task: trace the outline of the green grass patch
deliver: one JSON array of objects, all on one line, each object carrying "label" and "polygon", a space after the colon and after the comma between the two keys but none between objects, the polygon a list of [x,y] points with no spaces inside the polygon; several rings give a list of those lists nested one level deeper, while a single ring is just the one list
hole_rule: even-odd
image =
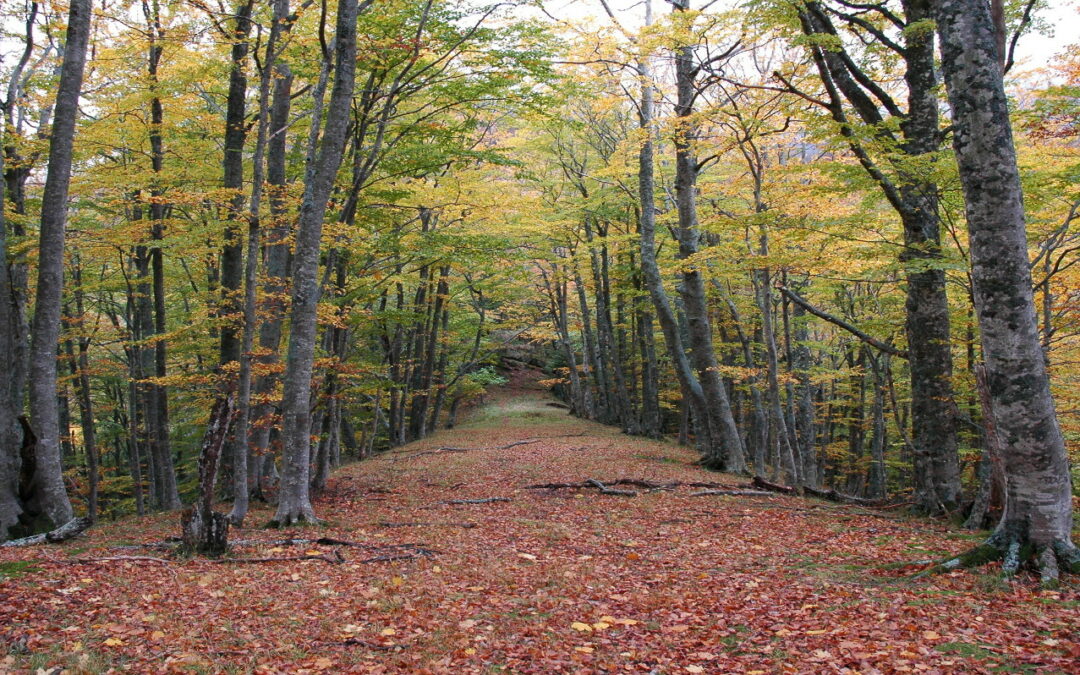
[{"label": "green grass patch", "polygon": [[35,573],[39,569],[33,561],[10,561],[8,562],[0,562],[0,581],[20,578]]}]

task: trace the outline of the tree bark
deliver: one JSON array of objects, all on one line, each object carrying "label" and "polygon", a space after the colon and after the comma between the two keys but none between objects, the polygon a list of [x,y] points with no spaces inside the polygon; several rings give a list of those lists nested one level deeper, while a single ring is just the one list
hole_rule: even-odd
[{"label": "tree bark", "polygon": [[964,195],[972,265],[972,282],[996,430],[1001,440],[1006,481],[1006,505],[1002,519],[986,545],[997,555],[1005,555],[1005,572],[1015,571],[1027,548],[1038,559],[1045,582],[1056,582],[1059,562],[1074,572],[1080,572],[1080,553],[1071,540],[1073,513],[1068,461],[1049,386],[1034,307],[1022,193],[995,33],[988,6],[979,0],[935,0],[933,13],[941,45],[942,69],[953,114],[954,146]]},{"label": "tree bark", "polygon": [[30,401],[31,423],[37,438],[35,480],[45,513],[58,528],[72,519],[73,512],[63,480],[59,441],[59,413],[57,403],[57,351],[63,281],[65,230],[75,129],[90,26],[92,3],[88,0],[72,0],[69,9],[67,34],[51,132],[48,169],[42,199],[38,273],[35,308],[31,331],[30,366]]},{"label": "tree bark", "polygon": [[[724,384],[720,376],[712,338],[704,280],[700,269],[693,262],[685,262],[679,289],[687,319],[690,354],[706,401],[704,422],[709,425],[712,443],[703,461],[712,468],[739,473],[746,470],[745,453]],[[675,132],[676,164],[675,186],[678,221],[679,259],[690,260],[698,251],[698,241],[701,235],[697,217],[697,163],[693,147],[696,131],[692,118],[697,93],[693,46],[678,47],[675,58],[677,97],[675,112],[678,121]]]},{"label": "tree bark", "polygon": [[295,268],[292,293],[291,319],[282,408],[283,418],[283,467],[278,509],[271,523],[277,526],[317,521],[310,500],[310,388],[316,339],[318,287],[318,268],[322,228],[330,192],[342,158],[355,82],[357,0],[340,0],[335,39],[336,65],[325,130],[315,162],[309,164],[297,230]]}]

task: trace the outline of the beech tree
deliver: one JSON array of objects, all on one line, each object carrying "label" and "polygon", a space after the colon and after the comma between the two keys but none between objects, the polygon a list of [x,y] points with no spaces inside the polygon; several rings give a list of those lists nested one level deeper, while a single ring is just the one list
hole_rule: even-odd
[{"label": "beech tree", "polygon": [[974,550],[944,563],[944,567],[968,566],[1004,557],[1004,572],[1012,575],[1027,558],[1035,558],[1045,583],[1056,583],[1061,565],[1072,572],[1080,572],[1080,552],[1072,541],[1073,511],[1068,459],[1052,400],[1035,310],[1027,245],[1023,195],[1003,79],[1003,55],[989,5],[978,0],[935,0],[932,9],[940,42],[944,77],[953,116],[953,143],[963,187],[972,270],[972,280],[995,431],[1000,440],[1006,487],[1005,511],[989,540]]},{"label": "beech tree", "polygon": [[31,329],[30,368],[30,423],[35,439],[33,478],[40,510],[58,527],[70,521],[74,514],[63,480],[60,450],[59,410],[57,400],[57,364],[64,271],[65,232],[76,120],[90,30],[91,0],[71,0],[67,30],[50,138],[46,179],[42,201],[38,270],[34,311]]}]

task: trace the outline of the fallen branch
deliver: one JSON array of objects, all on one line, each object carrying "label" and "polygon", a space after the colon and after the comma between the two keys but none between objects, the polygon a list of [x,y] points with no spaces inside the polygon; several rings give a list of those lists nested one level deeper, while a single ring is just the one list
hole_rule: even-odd
[{"label": "fallen branch", "polygon": [[388,645],[370,641],[355,637],[351,637],[346,639],[337,641],[320,641],[324,644],[336,646],[362,646],[373,650],[384,651],[391,651],[403,645]]},{"label": "fallen branch", "polygon": [[340,564],[346,562],[346,559],[341,555],[339,551],[335,550],[333,555],[329,554],[294,556],[269,557],[251,558],[224,558],[212,560],[215,563],[259,563],[282,562],[311,561],[321,561],[333,564]]},{"label": "fallen branch", "polygon": [[231,546],[296,546],[300,545],[307,546],[319,545],[328,546],[339,546],[372,550],[428,550],[424,545],[415,543],[389,544],[374,544],[344,540],[326,537],[315,539],[294,538],[279,540],[240,540],[232,542]]},{"label": "fallen branch", "polygon": [[[855,504],[867,506],[875,506],[882,503],[877,500],[872,500],[837,492],[835,489],[823,490],[803,485],[800,490],[805,494],[829,501],[840,503]],[[750,486],[783,494],[797,494],[796,488],[769,482],[759,476],[755,476]]]},{"label": "fallen branch", "polygon": [[621,490],[609,488],[600,481],[593,479],[587,479],[587,483],[596,488],[603,494],[617,496],[636,497],[638,493],[630,490]]},{"label": "fallen branch", "polygon": [[795,489],[791,487],[770,482],[759,476],[755,476],[752,480],[751,484],[753,487],[783,494],[795,494]]},{"label": "fallen branch", "polygon": [[543,439],[535,438],[523,440],[513,442],[505,445],[492,448],[474,448],[445,446],[430,450],[413,453],[397,456],[391,456],[383,455],[383,457],[387,457],[393,461],[397,461],[432,455],[469,452],[487,449],[498,450],[504,450],[519,446],[538,442]]},{"label": "fallen branch", "polygon": [[112,556],[108,557],[77,558],[50,560],[52,562],[67,564],[94,564],[104,562],[120,561],[141,562],[150,562],[168,565],[172,563],[168,560],[150,556]]},{"label": "fallen branch", "polygon": [[0,545],[0,547],[18,547],[36,545],[46,543],[58,543],[76,537],[89,527],[93,521],[88,517],[73,518],[73,519],[51,531],[5,542]]},{"label": "fallen branch", "polygon": [[707,496],[772,496],[774,493],[768,491],[758,490],[726,489],[718,489],[714,490],[702,490],[688,495],[694,497]]},{"label": "fallen branch", "polygon": [[458,527],[466,529],[476,528],[476,523],[468,522],[450,522],[444,523],[422,522],[393,522],[386,521],[375,523],[375,526],[389,528],[416,527]]},{"label": "fallen branch", "polygon": [[[709,488],[734,488],[728,484],[712,482],[684,482],[678,481],[667,483],[658,483],[641,479],[623,478],[609,481],[599,481],[606,486],[628,486],[639,487],[650,490],[673,490],[680,487]],[[587,480],[579,483],[551,483],[527,485],[523,489],[578,489],[596,487],[588,480]]]},{"label": "fallen branch", "polygon": [[505,497],[492,497],[490,498],[472,499],[450,500],[439,502],[440,504],[453,505],[478,504],[482,504],[500,502],[508,502],[513,501],[509,498]]}]

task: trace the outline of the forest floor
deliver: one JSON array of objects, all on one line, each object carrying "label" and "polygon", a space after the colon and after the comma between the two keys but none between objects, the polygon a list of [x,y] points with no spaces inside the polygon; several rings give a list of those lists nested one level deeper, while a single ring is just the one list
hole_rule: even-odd
[{"label": "forest floor", "polygon": [[[1008,584],[991,572],[959,572],[916,581],[903,563],[958,552],[980,537],[898,514],[785,496],[693,496],[700,488],[684,486],[653,490],[625,485],[636,497],[601,494],[597,489],[527,489],[528,484],[630,478],[657,482],[745,482],[694,466],[694,453],[671,443],[626,437],[617,430],[572,418],[553,402],[528,371],[522,371],[457,428],[338,471],[315,508],[328,524],[283,532],[254,528],[233,532],[233,561],[179,560],[147,546],[179,533],[177,513],[101,524],[81,539],[48,547],[0,549],[0,671],[76,672],[577,673],[1080,673],[1080,584],[1069,578],[1058,591],[1041,590],[1033,576]],[[252,525],[270,520],[269,506],[250,515]],[[510,500],[456,505],[447,501],[498,497]]]}]

